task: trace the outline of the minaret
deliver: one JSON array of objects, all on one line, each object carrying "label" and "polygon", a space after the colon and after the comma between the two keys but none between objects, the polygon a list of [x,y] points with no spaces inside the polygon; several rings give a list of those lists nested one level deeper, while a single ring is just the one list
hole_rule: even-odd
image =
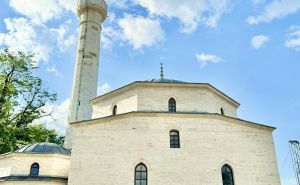
[{"label": "minaret", "polygon": [[70,104],[68,122],[66,130],[66,136],[64,145],[68,148],[72,148],[72,131],[69,126],[70,123],[85,120],[91,119],[92,113],[89,101],[97,96],[98,73],[99,65],[100,43],[100,36],[102,28],[101,23],[106,19],[107,15],[107,3],[103,0],[78,0],[78,6],[77,11],[80,18],[80,26],[78,43],[77,56],[74,75],[72,92]]}]

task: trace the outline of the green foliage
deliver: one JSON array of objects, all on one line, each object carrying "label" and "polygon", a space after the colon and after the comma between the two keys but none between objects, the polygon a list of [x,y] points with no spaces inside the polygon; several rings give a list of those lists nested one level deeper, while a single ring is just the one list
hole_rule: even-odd
[{"label": "green foliage", "polygon": [[46,141],[48,137],[49,142],[53,142],[61,144],[63,138],[57,136],[55,130],[47,130],[45,125],[35,125],[29,124],[34,121],[46,116],[51,116],[51,113],[47,113],[42,108],[48,103],[56,101],[57,95],[48,91],[43,85],[42,80],[38,77],[34,76],[34,72],[37,68],[33,59],[33,55],[26,55],[22,52],[12,53],[6,49],[0,53],[0,153],[12,152],[21,146],[29,143]]},{"label": "green foliage", "polygon": [[39,124],[35,125],[28,125],[28,139],[29,143],[41,142],[45,142],[46,141],[52,143],[56,143],[60,145],[62,145],[64,141],[64,137],[62,136],[58,136],[55,130],[48,130],[44,124]]}]

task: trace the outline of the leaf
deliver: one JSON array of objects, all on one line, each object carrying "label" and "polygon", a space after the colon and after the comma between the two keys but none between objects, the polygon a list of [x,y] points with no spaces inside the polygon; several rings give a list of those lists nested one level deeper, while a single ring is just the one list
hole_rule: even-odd
[{"label": "leaf", "polygon": [[26,55],[21,52],[14,53],[9,51],[8,49],[4,49],[0,54],[0,132],[0,153],[8,152],[12,152],[22,145],[29,143],[40,142],[44,142],[48,138],[49,141],[62,144],[64,138],[59,136],[58,135],[55,130],[48,130],[45,125],[31,125],[32,122],[42,117],[51,116],[51,114],[46,113],[42,108],[48,103],[53,103],[57,98],[57,94],[51,92],[45,87],[41,78],[33,75],[35,70],[38,68],[33,60],[33,55]]}]

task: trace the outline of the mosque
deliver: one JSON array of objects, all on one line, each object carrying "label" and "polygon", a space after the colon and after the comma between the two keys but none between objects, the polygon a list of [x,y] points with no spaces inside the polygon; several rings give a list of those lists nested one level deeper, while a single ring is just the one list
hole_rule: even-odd
[{"label": "mosque", "polygon": [[166,79],[162,72],[160,78],[144,81],[137,81],[98,97],[96,93],[98,76],[101,26],[107,15],[107,6],[105,0],[78,0],[78,14],[80,18],[80,26],[77,56],[65,143],[64,147],[49,143],[37,143],[26,146],[13,153],[0,155],[0,185],[151,185],[281,185],[272,133],[276,128],[244,120],[237,118],[237,110],[240,104],[211,85],[204,83],[189,83],[172,79]]}]

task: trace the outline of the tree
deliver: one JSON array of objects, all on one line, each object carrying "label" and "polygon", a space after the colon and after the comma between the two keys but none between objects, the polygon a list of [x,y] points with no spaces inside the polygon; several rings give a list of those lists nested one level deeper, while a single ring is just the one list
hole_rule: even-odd
[{"label": "tree", "polygon": [[29,138],[27,142],[29,141],[29,143],[39,142],[43,142],[47,141],[51,143],[56,143],[60,145],[62,145],[64,141],[64,137],[62,136],[58,136],[57,132],[53,129],[51,130],[47,129],[45,125],[43,124],[38,124],[34,125],[28,125],[28,136]]},{"label": "tree", "polygon": [[51,141],[61,143],[59,137],[54,130],[47,130],[45,125],[31,125],[32,122],[46,116],[51,116],[51,113],[47,113],[43,108],[47,103],[53,103],[56,99],[57,95],[48,91],[44,86],[42,80],[38,77],[33,75],[37,68],[35,62],[33,59],[34,55],[26,55],[21,52],[16,53],[10,52],[7,48],[0,53],[0,153],[12,152],[21,146],[33,142],[39,142],[43,140],[50,139]]}]

